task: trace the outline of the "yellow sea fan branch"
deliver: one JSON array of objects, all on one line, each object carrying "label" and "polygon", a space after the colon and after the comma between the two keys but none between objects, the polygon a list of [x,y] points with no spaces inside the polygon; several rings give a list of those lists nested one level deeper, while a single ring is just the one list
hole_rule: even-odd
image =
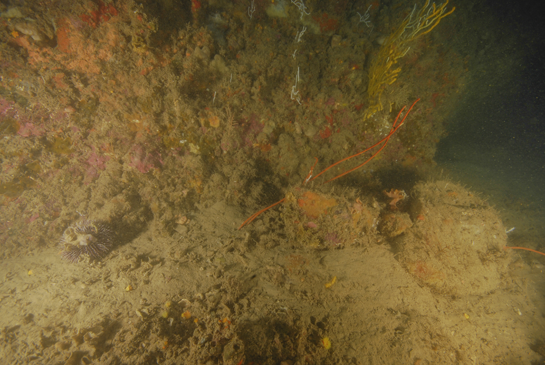
[{"label": "yellow sea fan branch", "polygon": [[455,10],[454,6],[450,11],[446,11],[448,0],[437,8],[434,2],[430,6],[430,0],[426,0],[425,4],[416,14],[416,3],[410,14],[403,20],[398,28],[390,36],[381,48],[371,64],[369,75],[368,94],[369,106],[365,112],[364,119],[366,119],[378,111],[382,110],[381,97],[385,87],[392,84],[396,81],[401,68],[391,70],[391,68],[398,60],[406,55],[410,48],[408,43],[421,36],[428,33],[436,27],[443,18],[451,14]]}]

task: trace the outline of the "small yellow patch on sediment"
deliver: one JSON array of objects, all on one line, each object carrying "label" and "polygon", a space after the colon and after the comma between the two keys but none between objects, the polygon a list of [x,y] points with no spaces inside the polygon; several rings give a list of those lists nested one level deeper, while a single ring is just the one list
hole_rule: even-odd
[{"label": "small yellow patch on sediment", "polygon": [[330,287],[335,284],[337,278],[335,277],[337,276],[334,276],[331,281],[325,284],[326,289],[327,288],[331,288]]},{"label": "small yellow patch on sediment", "polygon": [[322,342],[322,344],[326,350],[329,350],[331,347],[331,342],[329,338],[328,337],[324,337],[321,342]]}]

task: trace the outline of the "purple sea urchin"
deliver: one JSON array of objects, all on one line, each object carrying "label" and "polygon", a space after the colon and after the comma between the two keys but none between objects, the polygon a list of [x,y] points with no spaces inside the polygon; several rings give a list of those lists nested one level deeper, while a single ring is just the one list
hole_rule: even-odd
[{"label": "purple sea urchin", "polygon": [[108,225],[100,222],[83,219],[68,227],[63,233],[60,243],[63,249],[60,253],[63,258],[71,262],[78,262],[82,255],[87,255],[92,259],[99,259],[105,256],[111,248],[112,244],[113,233]]}]

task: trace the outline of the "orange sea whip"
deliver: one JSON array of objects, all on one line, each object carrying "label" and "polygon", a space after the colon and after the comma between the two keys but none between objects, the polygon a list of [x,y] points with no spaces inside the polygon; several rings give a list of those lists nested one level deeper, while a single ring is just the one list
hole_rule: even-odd
[{"label": "orange sea whip", "polygon": [[[361,164],[338,175],[331,179],[324,182],[324,184],[339,178],[363,166],[369,162],[381,152],[388,142],[390,138],[402,125],[414,106],[420,99],[417,99],[411,106],[399,124],[397,123],[402,112],[405,110],[406,106],[401,109],[396,118],[388,135],[381,140],[365,150],[343,159],[331,165],[312,178],[312,172],[317,162],[317,158],[304,182],[304,184],[315,179],[331,168],[343,162],[366,152],[384,142],[378,151]],[[246,225],[250,223],[262,213],[285,201],[286,197],[279,201],[253,214],[239,226],[239,230]]]},{"label": "orange sea whip", "polygon": [[241,224],[238,229],[240,230],[245,225],[250,223],[262,213],[269,209],[270,209],[279,204],[285,201],[285,198],[283,198],[283,199],[255,213],[246,220]]},{"label": "orange sea whip", "polygon": [[312,180],[316,179],[316,178],[324,173],[331,168],[343,162],[352,158],[360,155],[372,149],[383,142],[384,142],[380,149],[369,158],[361,164],[340,174],[333,178],[324,182],[324,184],[328,182],[332,181],[345,175],[363,166],[369,162],[380,153],[382,149],[386,146],[390,138],[402,125],[414,106],[420,99],[417,99],[410,107],[407,113],[399,124],[397,124],[399,118],[406,106],[403,107],[398,114],[392,126],[390,133],[384,138],[370,147],[366,149],[351,156],[345,158],[331,165],[315,176]]},{"label": "orange sea whip", "polygon": [[504,246],[503,248],[504,250],[509,249],[517,249],[524,250],[536,253],[545,256],[545,253],[543,253],[539,251],[528,248],[522,247],[516,247]]}]

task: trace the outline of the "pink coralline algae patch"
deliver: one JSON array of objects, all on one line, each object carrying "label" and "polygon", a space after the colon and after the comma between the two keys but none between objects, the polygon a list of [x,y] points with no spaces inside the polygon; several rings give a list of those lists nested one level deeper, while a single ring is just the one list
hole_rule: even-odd
[{"label": "pink coralline algae patch", "polygon": [[136,168],[139,172],[143,173],[147,173],[153,169],[157,168],[163,164],[160,153],[156,151],[150,152],[146,152],[142,146],[136,146],[132,148],[129,166]]},{"label": "pink coralline algae patch", "polygon": [[88,184],[94,179],[99,176],[101,170],[104,170],[106,167],[106,162],[111,158],[108,156],[102,156],[96,153],[93,148],[93,150],[85,162],[89,165],[85,171],[85,176],[84,183]]},{"label": "pink coralline algae patch", "polygon": [[16,116],[17,112],[17,111],[14,106],[15,104],[12,102],[7,101],[6,99],[0,98],[0,116],[3,117],[10,117],[12,118]]},{"label": "pink coralline algae patch", "polygon": [[347,127],[351,125],[354,121],[351,117],[347,109],[344,109],[339,112],[339,114],[340,114],[338,118],[340,120],[340,124],[344,127]]},{"label": "pink coralline algae patch", "polygon": [[91,166],[101,170],[104,170],[106,166],[105,167],[106,162],[111,158],[108,156],[101,156],[97,154],[97,153],[93,151],[89,156],[87,160],[87,163]]},{"label": "pink coralline algae patch", "polygon": [[264,128],[264,123],[260,122],[256,114],[252,114],[245,123],[246,127],[244,133],[244,141],[246,145],[251,146],[256,142],[256,137],[261,133]]},{"label": "pink coralline algae patch", "polygon": [[237,139],[227,136],[229,135],[224,135],[220,144],[220,148],[225,152],[239,149],[241,147],[239,142]]},{"label": "pink coralline algae patch", "polygon": [[28,122],[29,123],[25,123],[21,124],[17,134],[23,137],[37,137],[41,136],[45,134],[45,128],[42,126],[37,126],[32,123]]},{"label": "pink coralline algae patch", "polygon": [[44,135],[50,130],[61,128],[68,124],[69,113],[65,111],[58,111],[51,113],[46,108],[39,104],[36,104],[30,108],[21,108],[14,103],[1,98],[0,99],[0,120],[12,119],[18,122],[18,127],[17,134],[22,137],[39,137]]},{"label": "pink coralline algae patch", "polygon": [[28,224],[33,222],[34,221],[38,218],[39,218],[40,214],[38,213],[36,213],[30,217],[26,219],[26,223]]},{"label": "pink coralline algae patch", "polygon": [[337,235],[336,233],[329,233],[325,235],[325,241],[326,241],[334,246],[340,245],[341,241]]}]

